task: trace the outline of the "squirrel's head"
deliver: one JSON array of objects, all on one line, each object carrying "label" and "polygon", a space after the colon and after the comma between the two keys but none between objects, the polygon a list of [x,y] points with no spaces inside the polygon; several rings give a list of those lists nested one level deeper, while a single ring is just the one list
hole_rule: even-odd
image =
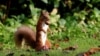
[{"label": "squirrel's head", "polygon": [[46,10],[42,10],[41,13],[41,18],[42,16],[41,20],[44,21],[48,26],[50,23],[50,18],[49,14]]}]

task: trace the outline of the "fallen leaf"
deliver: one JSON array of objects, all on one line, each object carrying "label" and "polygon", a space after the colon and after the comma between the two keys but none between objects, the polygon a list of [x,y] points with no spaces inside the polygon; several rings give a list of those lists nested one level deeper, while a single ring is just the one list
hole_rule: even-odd
[{"label": "fallen leaf", "polygon": [[54,47],[57,49],[59,46],[59,44],[54,44]]},{"label": "fallen leaf", "polygon": [[95,48],[91,48],[87,51],[82,53],[80,53],[75,56],[89,56],[96,53],[96,52],[100,51],[100,48],[96,47],[97,48],[93,47]]},{"label": "fallen leaf", "polygon": [[76,45],[75,46],[71,46],[63,49],[64,50],[75,50],[79,47]]}]

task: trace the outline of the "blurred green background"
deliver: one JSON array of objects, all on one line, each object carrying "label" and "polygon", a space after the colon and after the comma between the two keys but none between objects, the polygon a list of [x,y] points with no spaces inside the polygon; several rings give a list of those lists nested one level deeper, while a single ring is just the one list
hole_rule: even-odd
[{"label": "blurred green background", "polygon": [[[79,46],[80,44],[82,45],[81,47],[85,46],[81,43],[80,43],[83,39],[87,41],[82,41],[84,42],[88,41],[87,46],[89,46],[89,47],[93,45],[94,46],[92,47],[97,46],[100,44],[100,0],[0,0],[0,49],[6,50],[4,49],[10,49],[15,48],[14,39],[13,41],[14,33],[19,26],[23,25],[27,25],[33,29],[34,30],[35,30],[38,18],[39,18],[40,11],[44,9],[48,11],[50,14],[50,19],[51,23],[50,26],[51,32],[48,32],[48,37],[51,41],[52,43],[56,43],[60,40],[65,41],[65,39],[69,39],[70,43],[69,41],[68,44],[64,43],[63,45],[62,42],[60,47],[65,47],[69,46],[74,45],[78,42]],[[90,43],[91,45],[88,44]],[[88,40],[86,40],[87,38]],[[92,43],[94,44],[91,44]]]}]

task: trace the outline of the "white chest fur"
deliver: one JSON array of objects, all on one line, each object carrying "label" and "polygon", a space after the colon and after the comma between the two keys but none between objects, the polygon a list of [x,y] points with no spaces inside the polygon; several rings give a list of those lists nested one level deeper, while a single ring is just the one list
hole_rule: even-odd
[{"label": "white chest fur", "polygon": [[42,29],[47,32],[48,26],[47,24],[43,23],[42,25]]},{"label": "white chest fur", "polygon": [[42,28],[45,32],[41,31],[41,37],[43,46],[44,46],[46,41],[47,36],[47,32],[46,34],[45,31],[46,33],[49,26],[47,24],[43,23],[42,26]]}]

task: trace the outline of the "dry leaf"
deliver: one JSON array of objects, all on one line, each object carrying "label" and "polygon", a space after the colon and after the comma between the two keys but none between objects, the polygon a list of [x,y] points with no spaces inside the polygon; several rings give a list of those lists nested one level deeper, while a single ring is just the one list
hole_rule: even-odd
[{"label": "dry leaf", "polygon": [[62,50],[75,50],[79,47],[77,45],[75,46],[71,46],[64,49]]}]

